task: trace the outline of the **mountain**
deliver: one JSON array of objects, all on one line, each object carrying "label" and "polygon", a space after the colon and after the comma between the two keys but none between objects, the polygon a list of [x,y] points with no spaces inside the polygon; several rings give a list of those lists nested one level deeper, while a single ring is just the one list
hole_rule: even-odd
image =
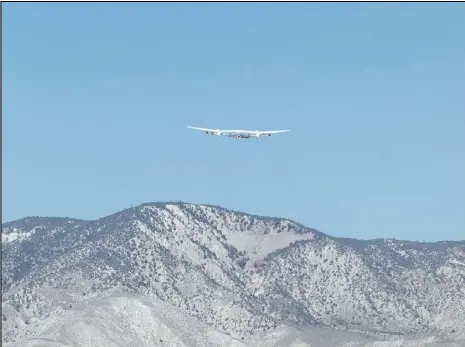
[{"label": "mountain", "polygon": [[385,341],[404,344],[465,346],[465,241],[424,243],[386,239],[360,240],[333,237],[286,219],[255,216],[214,206],[179,203],[148,203],[93,221],[64,218],[28,217],[2,225],[2,342],[20,346],[92,346],[210,346],[321,346],[331,345],[374,346]]}]

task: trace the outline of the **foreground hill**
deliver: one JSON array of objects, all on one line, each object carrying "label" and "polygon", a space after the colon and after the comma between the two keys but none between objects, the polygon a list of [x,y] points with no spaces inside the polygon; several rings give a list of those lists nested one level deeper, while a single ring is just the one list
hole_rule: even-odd
[{"label": "foreground hill", "polygon": [[[65,345],[76,345],[72,336],[84,331],[99,345],[112,345],[112,338],[118,346],[170,346],[179,338],[178,346],[216,345],[241,346],[260,346],[265,337],[275,336],[276,340],[267,342],[268,347],[279,341],[279,346],[315,345],[317,336],[324,337],[322,345],[326,345],[330,336],[337,340],[336,330],[342,344],[348,340],[366,343],[384,339],[413,340],[423,345],[465,339],[465,242],[422,243],[391,240],[360,240],[335,238],[288,220],[255,216],[206,205],[160,203],[142,205],[93,221],[59,218],[30,217],[2,225],[2,282],[3,342],[29,340],[27,344],[37,346],[46,341],[57,341]],[[161,312],[165,311],[178,318],[169,320]],[[116,338],[115,328],[128,339]],[[121,304],[130,299],[132,304]],[[91,340],[82,345],[91,346]]]}]

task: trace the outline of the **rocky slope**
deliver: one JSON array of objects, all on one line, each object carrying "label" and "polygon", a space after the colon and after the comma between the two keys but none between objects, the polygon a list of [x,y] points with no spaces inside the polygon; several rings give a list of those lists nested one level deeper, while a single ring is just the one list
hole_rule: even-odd
[{"label": "rocky slope", "polygon": [[[177,203],[151,203],[128,209],[94,221],[84,221],[75,219],[30,217],[2,225],[2,302],[3,324],[2,341],[7,342],[44,337],[61,342],[58,335],[49,332],[73,326],[64,322],[77,307],[113,296],[115,291],[138,296],[139,300],[151,300],[170,307],[218,336],[228,345],[257,344],[256,336],[269,336],[283,327],[311,327],[318,330],[326,327],[363,332],[375,338],[403,339],[407,336],[435,336],[445,341],[465,339],[465,242],[422,243],[391,240],[361,240],[335,238],[288,220],[249,215],[212,206]],[[138,345],[157,345],[154,341]],[[186,341],[185,346],[197,344]]]}]

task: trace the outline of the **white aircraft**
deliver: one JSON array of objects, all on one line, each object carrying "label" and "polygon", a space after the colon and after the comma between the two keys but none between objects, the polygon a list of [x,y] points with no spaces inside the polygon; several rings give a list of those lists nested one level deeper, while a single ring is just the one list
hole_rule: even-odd
[{"label": "white aircraft", "polygon": [[259,138],[263,136],[270,136],[273,134],[283,133],[291,130],[285,130],[263,131],[241,130],[231,130],[213,129],[194,127],[188,126],[188,128],[203,131],[209,135],[215,135],[220,136],[224,135],[233,138],[252,138],[254,137]]}]

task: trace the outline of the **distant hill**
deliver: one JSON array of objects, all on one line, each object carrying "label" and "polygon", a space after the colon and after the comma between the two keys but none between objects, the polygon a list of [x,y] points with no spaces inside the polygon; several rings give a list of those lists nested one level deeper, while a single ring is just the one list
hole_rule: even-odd
[{"label": "distant hill", "polygon": [[376,346],[376,341],[395,340],[402,345],[416,345],[465,346],[465,241],[426,243],[385,239],[361,240],[334,237],[285,219],[256,216],[212,206],[178,203],[148,203],[93,221],[64,218],[28,217],[2,225],[2,342],[15,342],[15,346],[91,346],[92,340],[101,346],[326,346],[344,346],[351,340],[354,346]]}]

